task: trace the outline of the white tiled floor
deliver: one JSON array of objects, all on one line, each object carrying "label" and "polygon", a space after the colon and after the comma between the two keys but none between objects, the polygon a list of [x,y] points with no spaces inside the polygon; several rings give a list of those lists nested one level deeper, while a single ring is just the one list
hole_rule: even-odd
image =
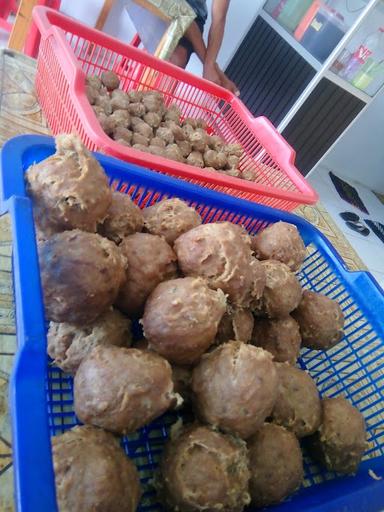
[{"label": "white tiled floor", "polygon": [[353,181],[339,176],[357,189],[359,194],[369,213],[369,216],[340,198],[328,174],[330,169],[323,167],[319,167],[308,179],[312,185],[317,191],[323,204],[331,215],[335,222],[341,230],[380,285],[384,290],[384,243],[372,232],[366,237],[350,229],[339,215],[339,213],[347,211],[356,213],[362,219],[369,219],[374,221],[378,221],[384,224],[384,206],[375,195],[372,191]]}]

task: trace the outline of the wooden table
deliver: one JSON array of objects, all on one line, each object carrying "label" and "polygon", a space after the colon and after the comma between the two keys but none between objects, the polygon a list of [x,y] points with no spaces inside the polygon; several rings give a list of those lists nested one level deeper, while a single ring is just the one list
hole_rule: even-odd
[{"label": "wooden table", "polygon": [[[7,214],[0,218],[0,512],[10,512],[14,510],[13,501],[13,483],[10,424],[8,409],[8,386],[16,344],[12,287],[11,260],[11,243],[10,222]],[[29,133],[49,134],[49,130],[34,94],[35,61],[23,55],[4,49],[0,54],[0,142],[1,146],[7,139],[20,134]],[[364,269],[364,265],[334,223],[323,206],[319,204],[315,207],[303,206],[295,212],[304,217],[321,230],[329,239],[337,249],[351,270]]]}]

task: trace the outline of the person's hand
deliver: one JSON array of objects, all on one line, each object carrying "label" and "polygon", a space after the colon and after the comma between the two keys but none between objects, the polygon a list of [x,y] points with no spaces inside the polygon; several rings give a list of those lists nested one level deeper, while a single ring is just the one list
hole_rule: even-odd
[{"label": "person's hand", "polygon": [[216,65],[217,71],[220,77],[221,83],[222,86],[237,96],[240,96],[240,92],[238,88],[235,83],[228,78],[225,74],[219,67],[216,63]]},{"label": "person's hand", "polygon": [[216,64],[212,64],[206,63],[204,64],[203,73],[203,77],[208,80],[218,85],[222,86],[222,80],[218,68]]}]

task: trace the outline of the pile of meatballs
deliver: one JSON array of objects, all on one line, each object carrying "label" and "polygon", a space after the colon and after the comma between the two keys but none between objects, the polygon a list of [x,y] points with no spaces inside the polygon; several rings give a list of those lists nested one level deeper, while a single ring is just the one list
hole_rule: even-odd
[{"label": "pile of meatballs", "polygon": [[[299,440],[305,437],[311,453],[329,470],[345,473],[355,473],[367,444],[363,415],[343,397],[321,399],[313,378],[295,365],[301,346],[324,352],[343,339],[343,314],[338,304],[324,295],[302,288],[295,274],[302,264],[307,250],[295,226],[279,221],[251,237],[242,226],[226,222],[203,223],[198,211],[177,198],[165,199],[141,210],[128,195],[110,189],[105,171],[73,134],[56,137],[56,154],[30,167],[26,173],[27,189],[33,201],[46,315],[49,322],[48,353],[58,367],[74,376],[74,411],[82,424],[52,439],[57,498],[60,511],[136,511],[141,494],[138,470],[120,446],[118,436],[132,433],[172,409],[190,409],[192,420],[173,428],[153,482],[164,508],[181,512],[216,511],[241,512],[245,506],[261,507],[279,502],[299,488],[303,479],[303,459]],[[142,325],[142,336],[132,336],[132,325]]]},{"label": "pile of meatballs", "polygon": [[182,121],[181,112],[176,104],[172,104],[167,108],[162,94],[155,90],[144,91],[132,90],[125,92],[119,88],[120,84],[118,76],[110,70],[98,76],[87,76],[86,81],[86,95],[104,132],[118,143],[154,155],[213,171],[218,171],[226,175],[240,178],[254,182],[257,176],[255,169],[250,168],[239,170],[239,162],[243,152],[242,146],[238,144],[226,144],[219,136],[208,133],[206,123],[203,119],[186,118]]}]

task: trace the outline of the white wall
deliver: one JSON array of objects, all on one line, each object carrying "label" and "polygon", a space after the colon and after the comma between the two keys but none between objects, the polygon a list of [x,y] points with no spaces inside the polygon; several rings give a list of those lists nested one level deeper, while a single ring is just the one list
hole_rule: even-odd
[{"label": "white wall", "polygon": [[[228,11],[224,39],[218,58],[218,63],[222,69],[225,69],[246,34],[251,27],[258,13],[264,4],[264,0],[232,0]],[[195,74],[202,75],[202,66],[197,56],[193,54],[187,67],[187,70]],[[207,4],[209,15],[207,22],[205,26],[204,37],[206,42],[211,21],[211,10],[212,0],[207,0]]]},{"label": "white wall", "polygon": [[[116,37],[125,42],[130,42],[136,31],[125,9],[125,0],[118,0],[115,1],[103,30],[108,34]],[[62,0],[60,10],[76,19],[93,27],[95,24],[103,4],[103,0],[82,0],[78,1],[70,0]]]},{"label": "white wall", "polygon": [[[357,118],[351,126],[342,136],[331,149],[321,162],[321,164],[332,170],[337,174],[357,181],[374,191],[384,194],[384,143],[383,139],[384,127],[384,90],[382,90],[363,112]],[[313,173],[320,172],[315,169]]]}]

